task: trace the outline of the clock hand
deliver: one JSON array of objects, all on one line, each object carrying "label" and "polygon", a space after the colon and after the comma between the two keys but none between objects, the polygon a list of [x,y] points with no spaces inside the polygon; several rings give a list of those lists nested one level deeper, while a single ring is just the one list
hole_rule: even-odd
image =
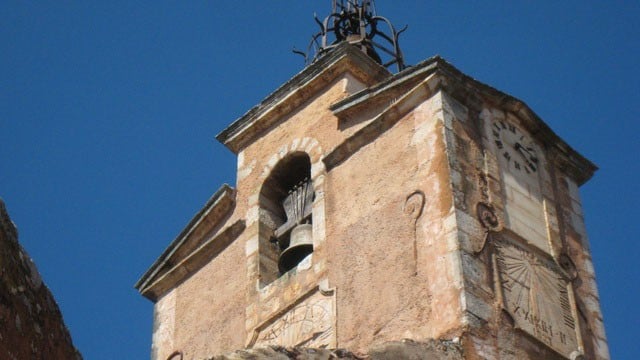
[{"label": "clock hand", "polygon": [[[538,160],[536,156],[530,151],[522,145],[519,143],[515,143],[514,148],[515,146],[516,151],[517,151],[526,156],[527,155],[528,155],[531,161],[535,163]],[[527,154],[524,153],[526,152]]]},{"label": "clock hand", "polygon": [[536,171],[536,167],[533,163],[537,163],[537,158],[528,151],[521,145],[517,142],[514,146],[516,150],[523,158],[526,163],[531,169],[531,170]]}]

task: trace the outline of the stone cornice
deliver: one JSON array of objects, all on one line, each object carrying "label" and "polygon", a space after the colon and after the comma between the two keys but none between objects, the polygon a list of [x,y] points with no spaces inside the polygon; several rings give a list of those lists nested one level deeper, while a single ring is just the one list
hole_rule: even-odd
[{"label": "stone cornice", "polygon": [[141,294],[154,302],[167,292],[196,272],[200,269],[220,253],[240,235],[245,228],[245,220],[238,220],[226,227],[215,236],[203,243],[175,265],[160,275],[152,278],[144,284],[136,285]]},{"label": "stone cornice", "polygon": [[339,118],[343,118],[358,112],[358,111],[367,106],[373,101],[392,101],[402,95],[400,94],[409,87],[413,87],[417,83],[423,80],[437,69],[437,60],[442,60],[439,56],[435,56],[424,61],[420,64],[406,69],[401,72],[355,94],[333,104],[330,108]]},{"label": "stone cornice", "polygon": [[[402,97],[396,99],[371,121],[365,126],[344,141],[322,159],[328,171],[339,165],[364,146],[372,142],[381,134],[390,128],[421,101],[428,99],[436,93],[440,86],[440,78],[432,74],[425,79],[416,86],[404,93]],[[359,105],[376,96],[371,96],[360,97],[356,103]]]},{"label": "stone cornice", "polygon": [[344,43],[331,51],[314,63],[304,69],[249,111],[215,137],[236,154],[249,143],[292,111],[318,93],[323,88],[340,75],[348,72],[367,85],[373,85],[391,76],[389,72],[366,55],[350,44]]},{"label": "stone cornice", "polygon": [[[173,240],[162,254],[142,276],[135,285],[135,288],[140,291],[143,295],[153,300],[158,294],[150,289],[158,282],[160,278],[167,278],[165,275],[175,269],[174,265],[180,263],[185,259],[201,249],[203,245],[202,236],[212,229],[223,224],[224,220],[228,218],[235,206],[235,199],[236,191],[225,183],[207,202],[203,208],[196,214],[178,236]],[[206,243],[213,241],[230,228],[226,228],[218,233],[215,237]]]},{"label": "stone cornice", "polygon": [[[407,69],[375,85],[346,98],[332,105],[331,109],[340,120],[346,119],[374,103],[379,104],[386,104],[386,109],[382,112],[388,112],[400,99],[405,97],[404,93],[434,73],[440,80],[437,84],[438,88],[446,92],[463,103],[468,104],[480,104],[484,101],[496,107],[512,113],[521,119],[529,132],[548,149],[557,166],[561,168],[580,185],[589,180],[597,169],[595,165],[575,150],[562,139],[524,102],[466,75],[440,57],[435,56],[413,67]],[[371,124],[352,136],[325,158],[328,167],[335,166],[339,157],[345,156],[348,142],[351,150],[356,151],[353,145],[363,141],[356,138],[360,136],[371,136],[364,129],[371,128],[376,125]],[[382,114],[375,118],[382,119]],[[343,152],[338,157],[337,151]]]}]

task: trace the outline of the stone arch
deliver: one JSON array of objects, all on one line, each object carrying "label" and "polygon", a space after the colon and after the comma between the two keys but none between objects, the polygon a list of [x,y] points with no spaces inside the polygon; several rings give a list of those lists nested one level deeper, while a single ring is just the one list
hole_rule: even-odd
[{"label": "stone arch", "polygon": [[321,147],[316,139],[308,137],[293,139],[290,144],[286,144],[279,148],[276,153],[272,154],[259,177],[260,183],[262,183],[271,173],[276,165],[285,158],[295,153],[302,152],[306,153],[309,157],[311,164],[313,178],[313,173],[325,172],[324,164],[321,160],[323,155]]},{"label": "stone arch", "polygon": [[[289,190],[308,177],[310,190],[313,195],[310,214],[302,220],[309,224],[312,229],[314,249],[324,240],[324,175],[326,170],[322,159],[323,155],[321,147],[316,139],[309,137],[295,139],[279,148],[269,159],[258,176],[258,185],[251,197],[247,217],[247,226],[254,235],[248,242],[247,249],[250,283],[258,283],[259,288],[266,286],[281,276],[283,272],[277,266],[279,256],[282,249],[277,246],[288,246],[286,230],[284,238],[278,238],[274,232],[286,222],[287,218],[282,208],[282,201],[286,195],[284,192]],[[275,244],[274,237],[280,242]],[[286,172],[291,170],[292,174]]]}]

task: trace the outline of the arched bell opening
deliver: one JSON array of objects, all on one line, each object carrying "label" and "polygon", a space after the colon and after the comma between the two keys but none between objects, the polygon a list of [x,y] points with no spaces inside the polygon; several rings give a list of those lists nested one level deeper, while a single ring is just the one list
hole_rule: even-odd
[{"label": "arched bell opening", "polygon": [[259,199],[260,213],[259,231],[260,235],[259,247],[260,257],[260,282],[262,286],[269,284],[283,274],[294,268],[305,258],[313,252],[312,229],[312,208],[314,197],[313,185],[311,179],[311,164],[309,156],[303,152],[296,152],[282,159],[273,169],[261,188]]}]

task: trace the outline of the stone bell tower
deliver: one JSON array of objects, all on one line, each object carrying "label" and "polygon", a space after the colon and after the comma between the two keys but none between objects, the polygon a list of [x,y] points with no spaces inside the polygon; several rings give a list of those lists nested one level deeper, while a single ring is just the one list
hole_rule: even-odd
[{"label": "stone bell tower", "polygon": [[[469,77],[438,56],[406,68],[398,44],[398,31],[385,19],[375,14],[371,1],[334,1],[331,15],[321,22],[321,32],[314,37],[306,54],[310,64],[216,137],[238,156],[236,187],[222,185],[138,282],[135,288],[155,303],[152,359],[202,359],[247,348],[243,355],[264,347],[345,349],[377,358],[401,358],[413,350],[413,358],[472,359],[609,359],[595,278],[578,190],[593,174],[597,168],[557,136],[524,102]],[[413,348],[437,341],[442,357]]]}]

